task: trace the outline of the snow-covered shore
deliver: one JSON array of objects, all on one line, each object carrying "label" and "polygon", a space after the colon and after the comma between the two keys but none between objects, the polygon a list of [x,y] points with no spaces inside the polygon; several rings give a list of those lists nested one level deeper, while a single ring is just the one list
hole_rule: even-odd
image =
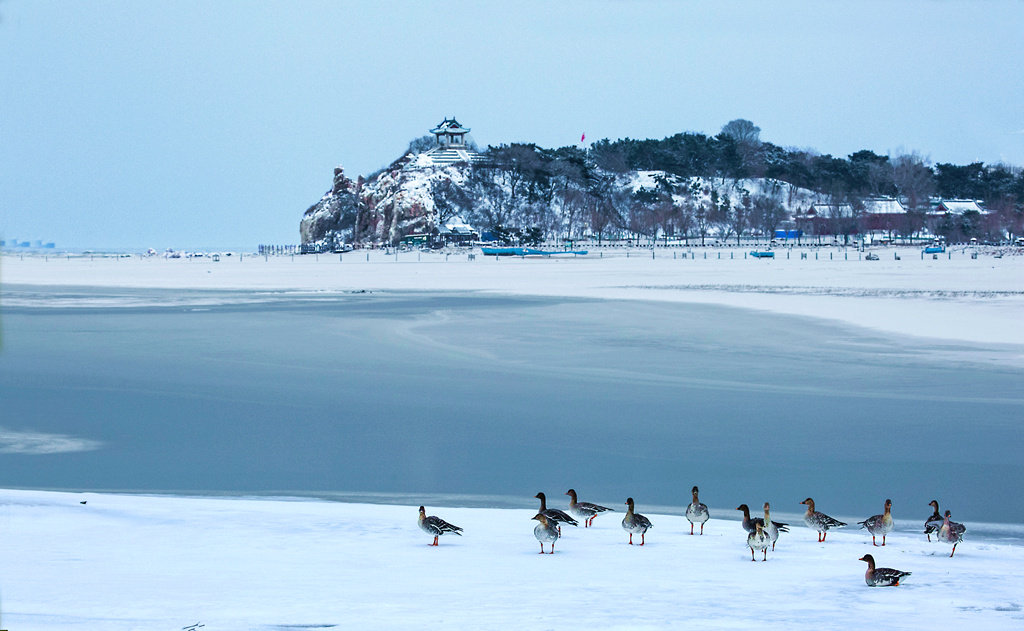
[{"label": "snow-covered shore", "polygon": [[[704,537],[690,537],[686,518],[637,505],[655,523],[644,547],[626,545],[618,513],[597,518],[594,529],[566,529],[554,555],[539,556],[531,510],[428,506],[428,511],[465,528],[465,537],[446,537],[436,549],[416,526],[416,506],[334,502],[289,498],[211,498],[0,490],[0,628],[22,631],[66,629],[179,629],[201,622],[204,630],[375,627],[614,629],[700,627],[748,629],[769,626],[819,630],[880,627],[927,629],[946,627],[1005,629],[1024,627],[1024,537],[1017,527],[997,528],[969,522],[965,541],[950,559],[949,546],[927,542],[920,531],[928,507],[895,506],[897,528],[884,548],[872,548],[869,536],[854,526],[830,533],[824,545],[795,516],[800,498],[750,498],[752,507],[767,499],[792,527],[765,563],[751,563],[735,509],[714,504]],[[331,299],[350,292],[488,292],[518,295],[709,303],[837,321],[895,334],[985,344],[1024,345],[1024,256],[920,258],[919,250],[885,250],[879,261],[858,260],[858,252],[824,249],[771,260],[742,259],[742,250],[693,250],[697,257],[683,259],[683,251],[610,251],[601,256],[544,260],[422,253],[257,257],[188,260],[5,256],[0,259],[0,308],[134,307]],[[868,588],[863,580],[865,552],[873,554],[880,565],[914,572],[900,588]],[[619,509],[624,498],[581,497]],[[551,506],[563,506],[559,489],[551,489]]]},{"label": "snow-covered shore", "polygon": [[878,251],[881,260],[867,262],[859,251],[828,248],[804,251],[808,258],[800,258],[801,250],[779,250],[775,260],[752,260],[739,249],[693,249],[626,250],[610,250],[577,258],[532,259],[477,257],[470,261],[466,254],[354,252],[341,255],[278,257],[236,256],[219,260],[195,259],[5,256],[0,260],[0,282],[8,288],[0,296],[6,305],[71,306],[119,304],[115,291],[100,297],[81,295],[57,302],[49,294],[34,304],[32,294],[12,290],[29,286],[180,289],[247,293],[233,296],[192,296],[192,300],[270,300],[288,297],[325,298],[332,293],[358,291],[423,291],[502,292],[507,294],[707,303],[834,320],[892,333],[980,343],[1024,344],[1024,327],[1017,326],[1024,309],[1024,255],[995,258],[988,252],[973,260],[967,251],[955,251],[935,259],[921,256],[920,248],[891,248]]},{"label": "snow-covered shore", "polygon": [[[416,526],[416,507],[281,499],[174,497],[0,490],[0,593],[4,628],[21,631],[65,629],[180,629],[199,622],[209,629],[354,628],[461,628],[620,629],[689,627],[750,629],[764,626],[822,630],[877,627],[912,629],[957,628],[1011,629],[1024,625],[1024,546],[1003,539],[977,537],[973,523],[952,559],[947,545],[926,542],[917,519],[899,519],[886,547],[872,548],[869,536],[853,527],[831,532],[826,543],[816,543],[816,533],[795,521],[765,562],[752,563],[736,511],[714,508],[704,536],[690,536],[686,518],[647,512],[654,525],[644,547],[627,545],[620,512],[596,518],[594,529],[565,527],[552,555],[539,556],[531,510],[428,507],[428,511],[465,528],[465,537],[444,537],[437,549]],[[864,582],[863,554],[872,553],[880,565],[914,573],[898,588],[868,588]],[[910,510],[896,506],[898,517]]]}]

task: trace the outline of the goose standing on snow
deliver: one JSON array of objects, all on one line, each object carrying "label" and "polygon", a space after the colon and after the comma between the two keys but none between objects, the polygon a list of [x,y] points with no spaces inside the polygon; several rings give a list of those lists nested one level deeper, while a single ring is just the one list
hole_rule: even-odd
[{"label": "goose standing on snow", "polygon": [[924,534],[926,534],[930,543],[931,540],[931,535],[933,534],[937,535],[941,527],[944,520],[943,516],[939,511],[939,506],[937,500],[933,500],[928,504],[933,507],[933,514],[926,520]]},{"label": "goose standing on snow", "polygon": [[447,534],[453,534],[461,536],[463,529],[453,525],[436,516],[426,516],[424,506],[420,506],[418,522],[421,529],[429,535],[434,537],[433,543],[427,545],[438,546],[438,540],[439,536]]},{"label": "goose standing on snow", "polygon": [[883,539],[882,547],[886,545],[885,539],[887,534],[892,531],[894,524],[891,514],[891,499],[886,499],[884,506],[884,513],[880,515],[876,515],[858,523],[872,535],[873,545],[877,546],[875,539],[877,535],[881,535]]},{"label": "goose standing on snow", "polygon": [[644,546],[644,538],[646,531],[652,527],[651,522],[644,516],[634,511],[634,500],[630,497],[626,502],[628,509],[622,521],[622,525],[623,529],[630,533],[629,544],[633,545],[632,538],[633,534],[641,534],[641,542],[640,546]]},{"label": "goose standing on snow", "polygon": [[951,512],[947,509],[944,514],[944,521],[938,532],[938,540],[944,542],[954,544],[950,556],[951,558],[955,552],[956,547],[958,543],[962,542],[964,533],[966,529],[964,525],[956,522],[951,522]]},{"label": "goose standing on snow", "polygon": [[692,501],[688,506],[686,510],[686,517],[691,524],[691,535],[693,535],[694,525],[699,523],[701,527],[701,536],[703,532],[704,523],[709,520],[709,512],[706,505],[699,502],[698,495],[698,486],[692,487]]},{"label": "goose standing on snow", "polygon": [[594,518],[600,513],[614,510],[609,508],[587,502],[578,502],[577,494],[574,489],[569,489],[566,493],[570,498],[569,512],[579,518],[584,520],[585,527],[592,525]]},{"label": "goose standing on snow", "polygon": [[560,534],[561,523],[566,523],[574,526],[578,526],[578,522],[564,512],[558,509],[548,509],[546,506],[546,497],[543,491],[534,496],[540,500],[541,504],[539,513],[545,516],[549,522],[553,522],[553,525],[558,528]]},{"label": "goose standing on snow", "polygon": [[780,531],[778,524],[770,519],[770,506],[768,502],[765,502],[764,507],[763,529],[765,534],[767,535],[771,544],[772,551],[774,551],[775,544],[778,539]]},{"label": "goose standing on snow", "polygon": [[814,502],[812,498],[808,498],[800,503],[809,506],[804,517],[805,524],[810,528],[817,531],[819,534],[818,542],[824,542],[828,529],[833,528],[838,528],[846,526],[847,524],[822,513],[816,511]]},{"label": "goose standing on snow", "polygon": [[905,572],[889,568],[876,568],[874,559],[871,554],[867,554],[858,560],[867,561],[868,568],[865,574],[865,581],[868,586],[898,586],[903,578],[911,575],[911,572]]},{"label": "goose standing on snow", "polygon": [[[751,518],[749,509],[746,504],[742,504],[735,510],[739,510],[743,512],[743,518],[741,524],[745,531],[748,533],[754,532],[758,523],[764,525],[763,519],[759,517],[755,518]],[[788,523],[772,522],[772,525],[780,532],[788,532]]]},{"label": "goose standing on snow", "polygon": [[541,550],[540,554],[544,554],[544,543],[551,542],[551,549],[550,554],[553,554],[555,541],[559,538],[559,533],[555,523],[550,520],[541,512],[531,518],[539,522],[534,529],[534,535],[541,545]]},{"label": "goose standing on snow", "polygon": [[751,548],[752,561],[755,561],[754,554],[755,549],[764,551],[764,556],[763,561],[766,561],[767,548],[770,544],[769,536],[765,533],[761,523],[755,524],[755,531],[749,534],[747,538],[747,545]]}]

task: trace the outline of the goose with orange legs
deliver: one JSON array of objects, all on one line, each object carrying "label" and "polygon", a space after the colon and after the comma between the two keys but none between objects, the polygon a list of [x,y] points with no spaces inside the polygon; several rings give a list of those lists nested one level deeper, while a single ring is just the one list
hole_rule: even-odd
[{"label": "goose with orange legs", "polygon": [[813,499],[810,497],[800,503],[808,506],[804,519],[806,525],[819,533],[818,541],[823,542],[830,528],[838,528],[846,526],[847,524],[815,510],[815,504]]},{"label": "goose with orange legs", "polygon": [[594,518],[601,513],[608,511],[613,511],[613,509],[587,502],[579,502],[577,494],[574,489],[569,489],[566,494],[570,497],[569,513],[583,520],[586,528],[592,525]]},{"label": "goose with orange legs", "polygon": [[420,528],[429,535],[434,537],[433,543],[427,545],[438,546],[438,538],[443,535],[450,534],[461,536],[463,529],[447,522],[439,517],[426,515],[424,506],[420,506],[418,522]]},{"label": "goose with orange legs", "polygon": [[763,550],[764,554],[763,561],[766,561],[767,549],[771,543],[769,536],[765,533],[761,523],[755,524],[755,531],[749,534],[747,538],[747,546],[751,549],[752,561],[755,561],[754,554],[754,550]]},{"label": "goose with orange legs", "polygon": [[630,496],[625,503],[628,507],[627,513],[622,521],[622,525],[623,529],[630,533],[629,544],[633,545],[632,538],[633,534],[637,534],[641,535],[641,541],[640,546],[644,545],[645,532],[653,526],[647,517],[635,512],[634,507],[634,500]]},{"label": "goose with orange legs", "polygon": [[701,529],[700,533],[702,536],[704,524],[709,520],[709,512],[707,506],[699,501],[698,495],[699,491],[698,487],[694,486],[691,491],[692,495],[692,502],[687,507],[685,515],[688,520],[691,524],[691,535],[693,535],[694,525],[699,523]]},{"label": "goose with orange legs", "polygon": [[892,531],[894,524],[891,514],[891,509],[892,503],[890,499],[886,499],[884,506],[884,510],[883,514],[873,516],[859,523],[863,529],[867,529],[872,536],[873,545],[877,547],[876,536],[882,535],[882,546],[886,545],[885,539],[887,534]]},{"label": "goose with orange legs", "polygon": [[551,543],[550,555],[554,553],[554,542],[559,538],[559,533],[555,523],[547,518],[543,513],[539,513],[532,518],[539,522],[534,529],[534,535],[540,544],[541,548],[540,554],[544,554],[544,543]]},{"label": "goose with orange legs", "polygon": [[951,512],[947,509],[944,513],[944,521],[938,532],[938,540],[947,543],[951,543],[953,546],[950,557],[952,557],[958,544],[963,541],[963,535],[967,528],[962,524],[951,521]]},{"label": "goose with orange legs", "polygon": [[773,522],[770,518],[770,504],[765,501],[764,508],[763,529],[765,534],[767,535],[771,544],[772,551],[774,551],[775,545],[779,537],[781,531],[776,522]]}]

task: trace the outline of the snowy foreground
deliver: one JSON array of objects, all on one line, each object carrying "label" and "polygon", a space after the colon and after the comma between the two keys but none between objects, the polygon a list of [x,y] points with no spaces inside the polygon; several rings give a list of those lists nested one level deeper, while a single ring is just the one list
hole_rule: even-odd
[{"label": "snowy foreground", "polygon": [[[592,529],[566,527],[553,555],[540,555],[529,510],[428,507],[428,511],[465,528],[465,537],[443,537],[437,549],[417,527],[415,506],[352,504],[310,500],[165,497],[0,490],[0,591],[3,628],[20,631],[64,629],[180,629],[200,622],[204,629],[371,628],[604,629],[670,628],[923,629],[1018,629],[1024,627],[1024,546],[1019,539],[972,537],[973,525],[952,559],[947,545],[927,542],[915,522],[900,519],[885,548],[871,546],[870,537],[852,527],[830,533],[825,544],[816,543],[816,533],[795,522],[766,562],[751,562],[736,510],[713,509],[703,537],[690,535],[685,517],[647,513],[654,525],[644,547],[630,546],[619,524],[624,509],[598,517]],[[864,584],[864,553],[872,553],[881,565],[914,572],[899,588],[870,588]]]}]

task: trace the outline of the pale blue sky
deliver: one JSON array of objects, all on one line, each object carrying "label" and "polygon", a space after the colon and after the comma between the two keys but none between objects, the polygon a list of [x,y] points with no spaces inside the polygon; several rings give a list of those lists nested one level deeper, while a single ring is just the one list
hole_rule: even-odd
[{"label": "pale blue sky", "polygon": [[659,138],[686,130],[714,134],[732,118],[748,118],[761,127],[763,140],[844,156],[862,148],[884,153],[915,149],[935,162],[1003,161],[1024,166],[1024,2],[1016,0],[889,2],[876,1],[702,2],[368,2],[165,0],[159,2],[6,0],[0,4],[0,235],[8,239],[57,241],[58,247],[253,247],[259,243],[297,243],[301,213],[330,187],[333,167],[341,163],[352,178],[386,165],[445,116],[457,116],[481,145],[528,140],[549,148],[597,138]]}]

